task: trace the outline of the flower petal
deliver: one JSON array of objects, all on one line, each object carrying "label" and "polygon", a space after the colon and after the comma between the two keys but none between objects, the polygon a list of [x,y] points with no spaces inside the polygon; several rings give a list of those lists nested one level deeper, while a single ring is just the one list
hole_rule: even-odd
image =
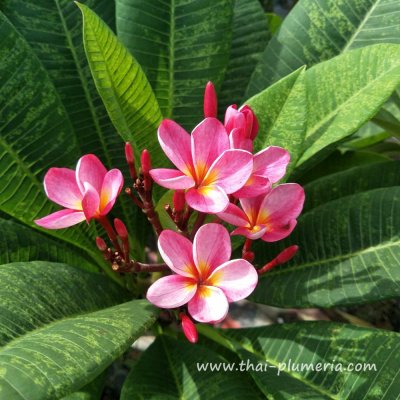
[{"label": "flower petal", "polygon": [[267,227],[262,225],[257,225],[252,228],[240,227],[239,227],[233,231],[232,231],[231,235],[233,236],[238,235],[244,236],[249,239],[254,240],[255,240],[259,239],[263,237],[267,231]]},{"label": "flower petal", "polygon": [[217,186],[205,186],[197,189],[193,188],[189,189],[186,194],[186,200],[189,206],[198,211],[213,214],[221,212],[225,210],[229,203],[228,197],[224,190]]},{"label": "flower petal", "polygon": [[85,192],[82,201],[82,208],[86,218],[87,222],[94,217],[98,216],[98,214],[100,203],[100,198],[99,194],[92,185],[85,181],[84,188],[85,186]]},{"label": "flower petal", "polygon": [[192,242],[183,236],[171,230],[163,230],[160,235],[158,241],[158,248],[162,258],[169,267],[177,274],[187,277],[197,278],[197,272],[193,258],[193,247]]},{"label": "flower petal", "polygon": [[251,294],[257,285],[258,279],[258,275],[256,269],[247,261],[243,259],[238,259],[229,261],[219,266],[211,275],[207,281],[207,285],[215,286],[223,290],[229,302],[237,301],[245,298]]},{"label": "flower petal", "polygon": [[236,226],[244,227],[248,225],[249,225],[249,221],[245,213],[237,206],[231,203],[230,203],[226,209],[221,213],[217,213],[218,217],[222,219],[224,221]]},{"label": "flower petal", "polygon": [[220,157],[218,157],[210,168],[204,180],[204,186],[213,185],[217,185],[221,188],[228,194],[234,193],[244,186],[244,185],[252,173],[253,163],[253,155],[245,150],[226,150]]},{"label": "flower petal", "polygon": [[191,149],[198,182],[201,182],[212,164],[225,150],[229,149],[229,138],[224,126],[220,121],[215,118],[206,118],[194,128],[191,137]]},{"label": "flower petal", "polygon": [[62,210],[58,211],[40,219],[34,221],[36,224],[47,229],[59,229],[69,227],[79,223],[85,220],[85,216],[82,211],[78,211],[67,209]]},{"label": "flower petal", "polygon": [[240,203],[247,217],[251,223],[251,225],[255,225],[256,223],[259,212],[261,205],[264,200],[266,195],[264,195],[266,194],[255,197],[249,198],[242,198],[240,199]]},{"label": "flower petal", "polygon": [[234,197],[239,198],[251,198],[265,194],[271,190],[271,183],[267,177],[252,174],[243,187],[233,194]]},{"label": "flower petal", "polygon": [[227,315],[229,307],[228,301],[223,291],[216,287],[201,285],[198,289],[195,296],[188,302],[188,311],[193,318],[199,322],[208,323],[216,323],[222,321]]},{"label": "flower petal", "polygon": [[193,245],[193,258],[200,275],[200,278],[204,280],[210,275],[213,270],[230,259],[231,253],[231,243],[229,234],[226,228],[222,224],[209,223],[202,226],[197,232],[194,238]]},{"label": "flower petal", "polygon": [[255,175],[261,175],[269,179],[273,183],[277,182],[285,175],[287,167],[290,161],[290,155],[287,151],[280,147],[275,146],[271,146],[254,155],[254,165],[253,170]]},{"label": "flower petal", "polygon": [[122,174],[120,170],[116,169],[111,169],[113,170],[108,171],[104,178],[100,196],[100,204],[99,208],[102,215],[106,215],[111,209],[114,205],[117,198],[122,188],[124,182]]},{"label": "flower petal", "polygon": [[252,153],[253,151],[253,141],[245,136],[245,132],[244,129],[234,128],[231,132],[229,136],[230,146],[233,149],[242,149],[248,151]]},{"label": "flower petal", "polygon": [[161,146],[164,152],[174,165],[182,172],[186,175],[192,176],[194,172],[193,163],[191,152],[191,141],[189,133],[178,124],[172,120],[164,119],[158,129],[158,138]]},{"label": "flower petal", "polygon": [[285,238],[290,235],[296,226],[297,224],[297,220],[293,219],[285,226],[281,227],[273,227],[271,231],[269,227],[268,226],[266,233],[260,238],[263,240],[267,242],[274,242]]},{"label": "flower petal", "polygon": [[50,168],[46,174],[44,180],[44,186],[47,197],[54,202],[66,208],[76,210],[80,210],[82,209],[81,205],[82,195],[76,181],[75,171],[67,168]]},{"label": "flower petal", "polygon": [[96,156],[92,154],[88,154],[80,158],[77,165],[76,170],[76,180],[80,190],[83,195],[85,191],[84,183],[86,182],[90,184],[98,193],[100,193],[105,175],[106,175],[107,171],[102,163]]},{"label": "flower petal", "polygon": [[189,176],[184,175],[183,173],[177,170],[171,169],[159,168],[161,169],[154,169],[150,170],[150,174],[153,180],[159,185],[166,188],[176,190],[181,190],[190,188],[194,186],[195,184],[194,180]]},{"label": "flower petal", "polygon": [[303,188],[297,184],[292,183],[290,184],[283,184],[276,187],[265,197],[261,205],[257,221],[258,224],[265,224],[268,226],[268,230],[286,226],[292,220],[298,217],[303,207],[305,197]]},{"label": "flower petal", "polygon": [[191,300],[197,291],[197,283],[192,279],[178,275],[170,275],[159,279],[149,287],[146,297],[152,303],[158,307],[167,309],[179,307],[185,304]]}]

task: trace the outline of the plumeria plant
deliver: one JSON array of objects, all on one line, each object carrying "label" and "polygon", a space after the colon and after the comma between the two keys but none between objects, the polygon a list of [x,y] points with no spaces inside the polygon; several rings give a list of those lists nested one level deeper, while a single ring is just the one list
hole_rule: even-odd
[{"label": "plumeria plant", "polygon": [[[284,19],[266,11],[259,0],[104,0],[68,1],[2,0],[0,4],[0,247],[0,398],[5,400],[104,399],[343,399],[397,399],[400,394],[398,316],[400,241],[400,146],[400,56],[399,3],[392,0],[299,0]],[[260,322],[245,316],[248,309],[269,317]],[[124,372],[122,388],[112,376]]]}]

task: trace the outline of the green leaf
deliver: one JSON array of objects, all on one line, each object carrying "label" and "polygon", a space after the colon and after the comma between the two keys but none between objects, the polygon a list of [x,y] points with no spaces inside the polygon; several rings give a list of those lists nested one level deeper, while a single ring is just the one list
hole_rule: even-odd
[{"label": "green leaf", "polygon": [[37,260],[59,262],[78,266],[83,269],[90,271],[98,271],[99,269],[85,252],[64,242],[55,240],[45,235],[32,230],[11,220],[5,220],[0,218],[0,264],[23,261],[32,261]]},{"label": "green leaf", "polygon": [[347,1],[327,0],[323,1],[305,0],[300,0],[285,19],[276,35],[268,44],[256,68],[249,85],[247,92],[248,97],[257,93],[303,65],[311,66],[353,49],[379,43],[400,43],[400,27],[398,20],[400,9],[400,3],[392,0],[364,0],[360,1],[352,0]]},{"label": "green leaf", "polygon": [[232,104],[240,104],[242,100],[251,75],[264,49],[271,37],[268,26],[262,6],[258,0],[235,0],[232,30],[232,41],[229,61],[223,84],[218,94],[218,101],[221,114],[223,114],[226,107]]},{"label": "green leaf", "polygon": [[164,207],[164,206],[168,204],[172,206],[173,208],[173,197],[174,191],[170,190],[168,190],[160,199],[157,204],[154,210],[158,213],[162,227],[166,229],[176,230],[176,226],[175,224],[167,213]]},{"label": "green leaf", "polygon": [[63,400],[102,400],[102,394],[104,389],[106,376],[108,371],[106,370],[103,372],[91,382],[78,390],[78,391],[66,396],[61,399]]},{"label": "green leaf", "polygon": [[304,206],[303,213],[308,211],[313,208],[339,198],[374,189],[395,186],[400,186],[400,161],[388,161],[375,164],[356,167],[348,170],[325,176],[310,183],[304,186],[306,193],[306,201]]},{"label": "green leaf", "polygon": [[220,331],[221,336],[232,342],[232,347],[240,357],[244,366],[252,365],[254,369],[249,367],[248,371],[257,386],[264,394],[265,398],[277,400],[292,399],[356,399],[389,400],[397,398],[400,382],[397,365],[400,361],[400,338],[397,333],[357,327],[343,324],[323,322],[302,322],[255,328]]},{"label": "green leaf", "polygon": [[208,348],[198,344],[194,345],[173,339],[163,335],[158,338],[142,356],[138,363],[133,367],[124,384],[121,395],[121,400],[150,399],[164,399],[168,400],[183,399],[195,400],[200,399],[238,399],[255,400],[265,398],[256,388],[248,375],[235,371],[227,373],[212,371],[203,372],[197,369],[198,363],[216,363],[227,362],[224,358]]},{"label": "green leaf", "polygon": [[[42,178],[47,170],[55,164],[62,166],[69,165],[71,159],[74,159],[79,152],[67,114],[47,74],[31,49],[3,14],[0,13],[0,54],[2,61],[0,65],[0,93],[0,107],[2,111],[0,145],[0,211],[36,229],[41,230],[33,221],[56,210],[44,194]],[[95,233],[92,228],[82,225],[78,228],[47,231],[49,235],[57,237],[85,250],[93,247],[89,237],[93,238]],[[95,259],[100,257],[93,255]]]},{"label": "green leaf", "polygon": [[[399,261],[400,257],[400,239],[399,235],[400,217],[400,187],[388,187],[355,194],[329,202],[313,209],[300,218],[296,229],[288,238],[277,243],[268,244],[257,242],[254,247],[258,262],[262,265],[270,260],[286,247],[293,244],[298,244],[300,248],[299,253],[288,263],[271,271],[264,275],[252,296],[253,301],[283,307],[330,307],[342,305],[360,304],[397,297],[399,293],[400,281]],[[357,185],[354,178],[352,184]]]},{"label": "green leaf", "polygon": [[[287,100],[281,109],[273,108],[273,123],[265,115],[274,102],[275,93],[281,91],[282,80],[246,102],[252,107],[260,121],[260,134],[255,146],[259,149],[271,144],[287,147],[291,155],[291,169],[304,163],[320,151],[352,134],[374,115],[400,82],[400,45],[375,45],[349,52],[317,65],[299,76],[289,93],[285,87],[283,99]],[[297,76],[295,72],[289,76]]]},{"label": "green leaf", "polygon": [[[33,0],[24,1],[20,0],[5,0],[0,7],[29,44],[46,69],[53,84],[68,115],[66,115],[72,127],[70,135],[74,139],[81,149],[68,158],[66,166],[74,167],[80,155],[88,153],[96,154],[109,169],[118,168],[127,176],[127,169],[124,151],[123,142],[110,121],[100,97],[96,90],[85,55],[82,39],[82,25],[79,9],[70,0],[59,0],[39,4]],[[143,253],[138,249],[144,247],[144,243],[147,236],[146,224],[141,212],[134,208],[127,196],[121,196],[112,213],[123,219],[134,236],[131,243],[139,243],[134,256],[140,258]],[[108,0],[93,1],[89,0],[86,5],[93,5],[106,19],[109,24],[115,25],[115,12],[113,2]],[[36,143],[31,144],[35,147]]]},{"label": "green leaf", "polygon": [[19,262],[1,265],[0,270],[0,291],[2,299],[0,321],[0,345],[4,345],[9,341],[52,322],[52,321],[76,314],[95,311],[101,308],[109,307],[127,299],[127,293],[118,286],[103,276],[83,271],[65,264],[37,261]]},{"label": "green leaf", "polygon": [[154,90],[164,117],[176,120],[188,129],[192,129],[203,117],[203,94],[206,82],[212,80],[218,90],[223,80],[229,57],[232,29],[233,1],[213,2],[206,0],[191,1],[183,0],[154,0],[150,2],[144,2],[140,0],[116,0],[117,29],[118,35],[143,68]]},{"label": "green leaf", "polygon": [[83,39],[86,54],[96,87],[104,103],[108,113],[116,129],[123,139],[132,143],[137,153],[145,148],[149,150],[151,154],[156,154],[158,147],[156,132],[158,126],[161,121],[161,114],[156,100],[149,84],[140,66],[110,29],[96,14],[83,4],[77,3],[83,14]]},{"label": "green leaf", "polygon": [[0,268],[1,296],[3,300],[1,316],[2,339],[8,343],[0,349],[0,392],[2,397],[12,400],[19,399],[41,400],[58,398],[76,391],[93,380],[139,336],[155,319],[154,309],[146,300],[137,300],[93,312],[101,308],[110,306],[127,297],[119,287],[99,275],[87,273],[65,265],[31,262],[4,265]]},{"label": "green leaf", "polygon": [[261,150],[272,145],[280,146],[286,149],[291,155],[291,160],[288,171],[294,168],[300,155],[305,137],[307,118],[307,106],[304,68],[300,68],[262,92],[245,102],[254,110],[259,122],[259,133],[255,141],[255,150]]}]

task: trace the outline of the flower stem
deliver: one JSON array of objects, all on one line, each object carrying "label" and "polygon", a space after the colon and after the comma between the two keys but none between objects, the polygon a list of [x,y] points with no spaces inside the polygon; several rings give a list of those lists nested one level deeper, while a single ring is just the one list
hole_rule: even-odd
[{"label": "flower stem", "polygon": [[190,236],[190,237],[193,241],[193,239],[198,230],[203,224],[205,220],[207,214],[200,212],[199,211],[195,222],[192,229]]},{"label": "flower stem", "polygon": [[106,216],[101,216],[98,220],[105,230],[115,249],[117,251],[121,254],[122,254],[122,250],[118,241],[117,235],[116,234],[112,226],[108,220]]}]

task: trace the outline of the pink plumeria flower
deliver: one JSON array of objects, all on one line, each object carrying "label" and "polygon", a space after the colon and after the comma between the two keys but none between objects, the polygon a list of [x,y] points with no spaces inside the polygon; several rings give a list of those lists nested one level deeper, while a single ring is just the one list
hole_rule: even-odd
[{"label": "pink plumeria flower", "polygon": [[288,236],[293,230],[297,223],[297,218],[301,212],[303,207],[305,197],[303,188],[297,184],[290,183],[279,185],[266,194],[257,197],[240,199],[241,208],[231,203],[224,212],[217,214],[221,219],[238,227],[232,233],[232,235],[242,235],[250,239],[255,240],[260,238],[267,242],[272,242],[280,240]]},{"label": "pink plumeria flower", "polygon": [[171,120],[164,120],[158,130],[158,138],[162,149],[178,170],[170,169],[151,169],[150,174],[154,181],[161,186],[175,190],[187,190],[185,196],[187,202],[190,207],[201,212],[214,213],[223,211],[229,204],[228,194],[234,193],[244,185],[252,173],[253,165],[253,157],[249,151],[230,149],[229,140],[227,133],[222,123],[215,118],[207,118],[194,128],[191,136],[179,125]]},{"label": "pink plumeria flower", "polygon": [[47,229],[56,229],[65,228],[79,223],[85,220],[88,222],[93,218],[97,219],[106,215],[112,208],[120,192],[123,185],[123,177],[121,172],[117,169],[107,170],[98,158],[91,153],[80,158],[77,165],[76,170],[65,168],[51,168],[46,174],[44,180],[44,185],[46,194],[49,199],[65,208],[35,221],[36,224]]},{"label": "pink plumeria flower", "polygon": [[239,259],[229,261],[231,254],[231,244],[228,231],[222,225],[210,223],[202,226],[196,234],[192,245],[188,239],[177,233],[169,230],[164,230],[159,237],[158,245],[161,256],[175,274],[160,278],[148,289],[147,298],[150,302],[161,308],[175,308],[188,304],[188,312],[197,322],[214,323],[222,321],[227,314],[230,302],[241,300],[250,295],[256,286],[258,279],[258,275],[254,267],[247,260]]},{"label": "pink plumeria flower", "polygon": [[229,135],[231,148],[242,149],[252,152],[253,150],[253,142],[257,135],[259,127],[258,121],[254,113],[250,107],[246,105],[242,106],[238,110],[236,105],[230,105],[227,109],[225,113],[224,125]]},{"label": "pink plumeria flower", "polygon": [[253,160],[253,170],[251,176],[243,187],[233,194],[234,197],[241,198],[255,197],[266,193],[271,189],[271,185],[277,182],[286,174],[286,170],[290,160],[290,155],[287,151],[280,147],[274,146],[270,146],[265,149],[255,154]]}]

